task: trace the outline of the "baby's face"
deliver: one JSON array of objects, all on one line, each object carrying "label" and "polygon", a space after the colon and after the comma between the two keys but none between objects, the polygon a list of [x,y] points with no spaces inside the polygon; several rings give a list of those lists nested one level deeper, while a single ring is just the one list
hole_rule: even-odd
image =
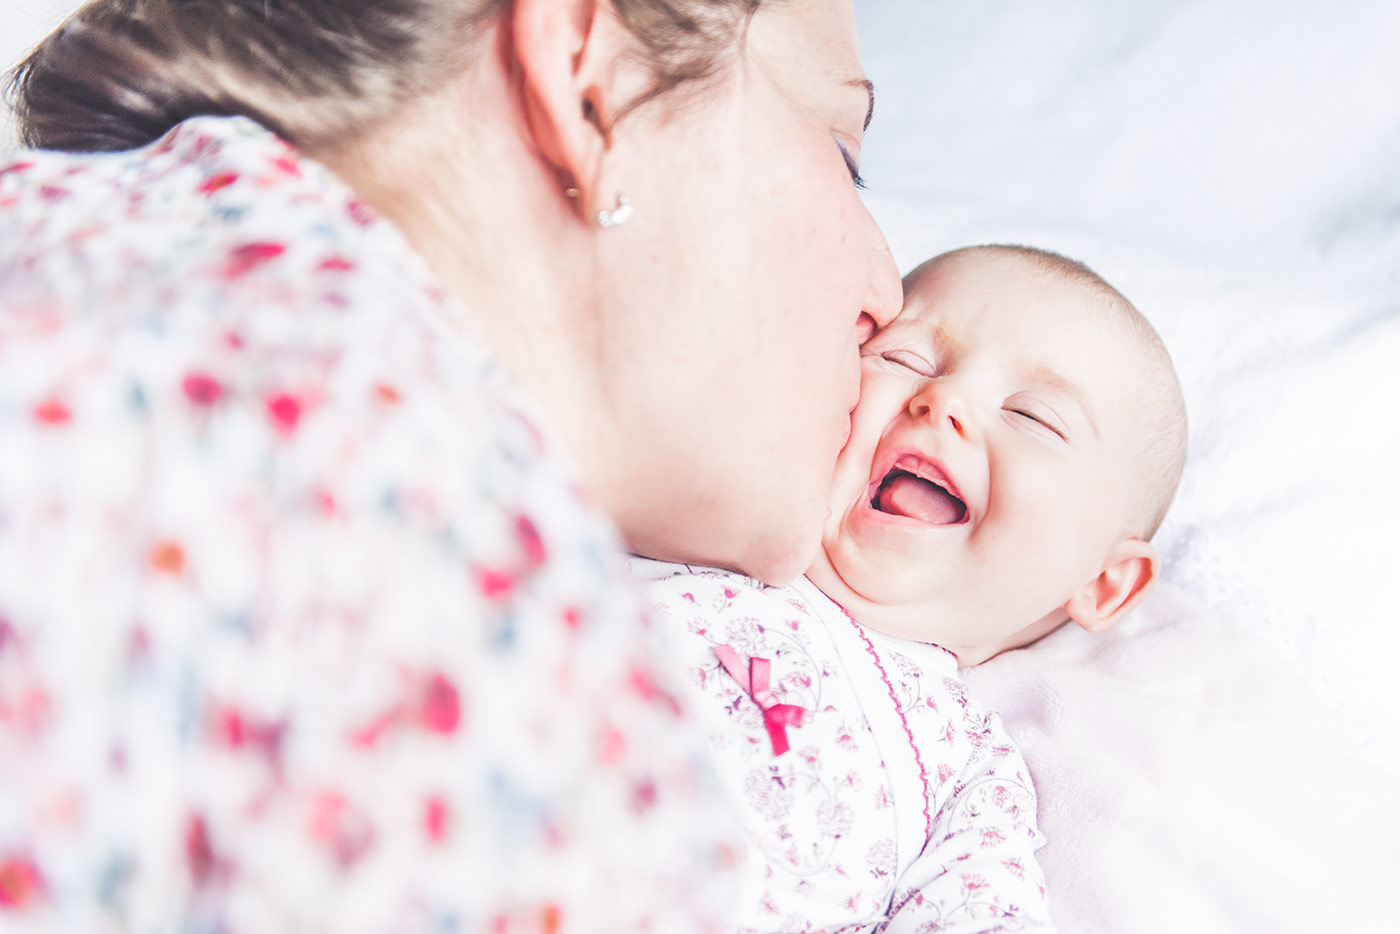
[{"label": "baby's face", "polygon": [[1124,533],[1133,476],[1130,441],[1140,355],[1097,293],[1060,273],[1043,271],[1022,256],[977,252],[946,258],[920,270],[907,281],[902,316],[863,347],[861,399],[853,417],[852,435],[838,462],[831,514],[824,529],[824,550],[808,576],[864,624],[894,635],[943,645],[969,664],[1048,632],[1065,619],[1063,608],[1075,591],[1097,576],[1109,547]]}]

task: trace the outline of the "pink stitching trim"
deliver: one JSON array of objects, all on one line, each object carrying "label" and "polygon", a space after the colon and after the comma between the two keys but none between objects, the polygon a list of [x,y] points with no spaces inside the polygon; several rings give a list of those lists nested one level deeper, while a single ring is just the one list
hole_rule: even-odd
[{"label": "pink stitching trim", "polygon": [[926,823],[926,842],[932,835],[931,794],[927,770],[924,764],[918,747],[903,711],[900,707],[893,685],[884,668],[877,651],[860,625],[849,613],[844,613],[864,643],[888,689],[891,700],[899,716],[919,768],[921,780],[924,788],[925,804],[923,811]]}]

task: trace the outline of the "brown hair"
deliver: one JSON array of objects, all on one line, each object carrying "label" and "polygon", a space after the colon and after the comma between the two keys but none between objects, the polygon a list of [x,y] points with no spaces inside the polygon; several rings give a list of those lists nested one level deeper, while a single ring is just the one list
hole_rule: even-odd
[{"label": "brown hair", "polygon": [[[7,91],[25,145],[72,151],[110,151],[137,147],[152,141],[186,118],[199,115],[250,116],[298,146],[316,146],[365,128],[437,85],[469,55],[480,25],[508,8],[510,0],[91,0],[48,37],[11,74]],[[761,0],[611,0],[621,21],[630,29],[656,77],[653,86],[637,103],[713,73],[722,51],[731,47]]]}]

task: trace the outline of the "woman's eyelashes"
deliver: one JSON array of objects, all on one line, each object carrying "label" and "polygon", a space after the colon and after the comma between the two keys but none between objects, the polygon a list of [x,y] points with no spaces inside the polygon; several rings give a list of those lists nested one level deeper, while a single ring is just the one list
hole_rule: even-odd
[{"label": "woman's eyelashes", "polygon": [[836,140],[836,144],[842,155],[855,187],[863,190],[866,186],[865,181],[859,173],[858,165],[847,146],[839,140]]}]

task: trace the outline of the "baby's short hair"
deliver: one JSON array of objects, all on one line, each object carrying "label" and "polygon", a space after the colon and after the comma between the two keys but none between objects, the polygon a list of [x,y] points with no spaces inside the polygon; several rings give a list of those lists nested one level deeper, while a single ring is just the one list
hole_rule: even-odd
[{"label": "baby's short hair", "polygon": [[1179,380],[1166,345],[1146,317],[1120,292],[1086,264],[1050,250],[1022,245],[1001,243],[966,247],[943,254],[938,260],[976,252],[999,254],[1023,259],[1041,271],[1075,281],[1101,296],[1106,319],[1120,325],[1141,352],[1145,388],[1137,400],[1136,428],[1132,443],[1141,478],[1135,489],[1134,502],[1129,504],[1129,526],[1125,531],[1139,538],[1150,539],[1161,525],[1175,495],[1183,473],[1187,451],[1187,414]]}]

